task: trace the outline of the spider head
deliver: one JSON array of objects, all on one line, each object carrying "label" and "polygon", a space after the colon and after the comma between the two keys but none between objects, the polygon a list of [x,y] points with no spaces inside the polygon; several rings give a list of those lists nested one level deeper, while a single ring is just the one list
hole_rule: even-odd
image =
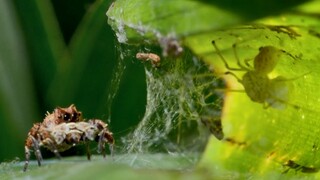
[{"label": "spider head", "polygon": [[58,122],[59,124],[63,122],[78,122],[82,121],[82,114],[79,110],[78,112],[76,108],[73,104],[66,108],[63,108],[59,107],[55,109],[54,113],[56,118],[59,122]]}]

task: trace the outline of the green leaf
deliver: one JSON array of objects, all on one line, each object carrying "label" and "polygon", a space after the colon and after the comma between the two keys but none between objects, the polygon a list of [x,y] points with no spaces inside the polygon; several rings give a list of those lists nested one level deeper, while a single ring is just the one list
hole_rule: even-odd
[{"label": "green leaf", "polygon": [[163,179],[173,179],[180,178],[184,179],[188,177],[192,179],[200,179],[206,176],[199,173],[182,172],[181,169],[190,169],[193,165],[190,159],[194,158],[192,154],[185,156],[175,156],[175,157],[165,154],[146,155],[132,154],[130,155],[125,155],[115,156],[113,161],[109,156],[106,160],[99,156],[93,156],[92,161],[87,161],[85,157],[80,157],[64,158],[61,160],[45,160],[42,166],[38,167],[35,161],[31,162],[29,170],[26,172],[22,172],[23,163],[14,162],[2,163],[0,165],[0,179],[23,179],[27,178],[38,179],[91,179]]},{"label": "green leaf", "polygon": [[[209,30],[214,28],[216,29],[221,27],[221,25],[227,25],[242,21],[241,18],[230,12],[224,11],[197,1],[166,1],[165,2],[142,0],[144,1],[129,1],[123,0],[121,1],[116,1],[110,8],[107,14],[109,18],[109,23],[117,33],[119,42],[125,42],[126,39],[138,41],[143,37],[150,39],[154,39],[158,36],[165,35],[172,33],[181,36],[194,33],[196,32]],[[208,15],[216,16],[221,15],[227,18],[217,19],[212,23],[207,23],[213,20]],[[193,26],[193,22],[197,21],[200,17],[203,21],[198,21],[197,26]],[[181,23],[182,17],[186,20],[182,23]],[[228,22],[224,20],[228,18]],[[184,2],[183,6],[180,5]],[[129,13],[123,13],[125,12],[131,12]]]},{"label": "green leaf", "polygon": [[123,0],[119,0],[114,2],[108,11],[109,23],[113,28],[117,35],[119,42],[134,43],[139,43],[147,39],[148,42],[153,41],[157,41],[161,37],[170,35],[172,36],[183,37],[219,29],[232,25],[242,23],[263,16],[269,15],[303,1],[291,1],[291,3],[279,1],[260,1],[258,2],[253,0],[239,1],[205,1],[177,0],[173,1],[169,0],[159,1],[142,0],[138,1]]},{"label": "green leaf", "polygon": [[[319,56],[320,40],[318,35],[320,25],[317,21],[317,16],[306,7],[320,7],[319,0],[274,17],[266,18],[257,21],[251,25],[231,28],[225,30],[202,34],[198,36],[189,38],[185,41],[192,50],[214,68],[217,75],[226,78],[227,84],[226,95],[222,119],[223,130],[225,134],[225,140],[219,142],[212,137],[203,158],[199,166],[207,168],[216,173],[232,173],[233,177],[273,179],[275,178],[304,177],[309,171],[308,178],[319,178],[319,173],[313,173],[318,171],[320,167],[318,128],[320,125],[318,116],[319,112],[318,102],[320,98],[317,92],[320,85],[317,79],[319,75]],[[248,71],[238,72],[226,69],[221,58],[211,43],[213,39],[220,50],[220,52],[230,66],[239,68],[232,45],[236,44],[236,49],[240,62],[244,63],[247,58],[253,71],[253,60],[259,53],[259,47],[266,46],[272,46],[284,51],[280,57],[276,59],[277,63],[275,67],[268,75],[269,80],[280,76],[286,79],[282,84],[278,84],[276,90],[268,86],[261,86],[261,79],[255,79],[246,87],[258,95],[271,94],[270,98],[279,104],[267,104],[267,100],[262,98],[263,102],[254,102],[249,94],[243,91],[244,85],[240,83],[230,75],[222,75],[228,71],[234,72],[240,79]],[[234,92],[234,90],[242,90],[242,92]],[[264,105],[271,105],[265,109]],[[284,94],[281,89],[286,89]],[[277,93],[282,94],[279,98]]]},{"label": "green leaf", "polygon": [[[201,162],[198,167],[207,169],[214,174],[224,175],[234,178],[278,178],[303,177],[309,172],[308,177],[315,178],[319,176],[316,172],[320,168],[318,128],[320,126],[318,104],[320,98],[317,92],[320,84],[317,80],[319,76],[319,30],[320,25],[318,18],[319,1],[313,1],[274,16],[259,19],[246,25],[238,25],[249,20],[237,11],[230,11],[206,4],[200,1],[179,1],[160,3],[153,1],[139,1],[139,3],[124,0],[115,2],[108,12],[109,22],[117,34],[119,41],[125,43],[144,43],[157,44],[163,36],[172,36],[179,39],[182,46],[189,48],[215,70],[215,75],[225,78],[227,85],[222,121],[225,137],[221,142],[212,137]],[[262,83],[258,73],[253,68],[253,60],[259,53],[259,47],[270,46],[277,49],[278,55],[272,54],[275,65],[270,64],[270,59],[266,59],[266,64],[259,64],[262,69],[269,67],[273,71],[263,74],[268,84]],[[247,70],[243,72],[238,72],[227,69],[221,58],[222,55],[231,67],[239,68],[234,50],[243,65],[248,58]],[[243,82],[242,76],[249,71],[253,73],[252,80]],[[240,79],[241,83],[231,75],[224,75],[226,71],[231,71]],[[212,43],[213,39],[220,50],[218,54]],[[243,91],[245,82],[247,91]],[[160,9],[167,9],[161,13]],[[235,44],[235,50],[231,47]]]}]

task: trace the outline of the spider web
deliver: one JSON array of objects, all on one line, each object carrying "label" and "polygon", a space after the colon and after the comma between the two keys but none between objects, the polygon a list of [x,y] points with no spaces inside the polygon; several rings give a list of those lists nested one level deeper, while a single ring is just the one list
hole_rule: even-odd
[{"label": "spider web", "polygon": [[[210,70],[205,64],[195,57],[190,54],[190,52],[186,52],[180,58],[169,58],[161,59],[161,66],[158,68],[153,67],[149,62],[145,62],[145,67],[147,90],[147,102],[144,116],[135,129],[126,136],[121,138],[121,142],[123,146],[122,152],[130,154],[163,153],[175,154],[178,153],[195,153],[203,151],[210,133],[214,131],[210,126],[214,126],[214,122],[220,122],[220,116],[222,100],[222,95],[216,92],[214,88],[221,87],[223,82],[219,79],[215,78]],[[207,117],[214,118],[213,124],[204,123],[200,122]],[[209,126],[210,132],[206,126]]]}]

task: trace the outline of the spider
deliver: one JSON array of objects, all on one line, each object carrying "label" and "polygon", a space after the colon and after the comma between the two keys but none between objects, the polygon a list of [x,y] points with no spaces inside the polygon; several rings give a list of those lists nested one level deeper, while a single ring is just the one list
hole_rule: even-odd
[{"label": "spider", "polygon": [[153,53],[137,53],[136,56],[137,59],[144,61],[151,61],[152,66],[155,67],[159,67],[160,65],[160,57],[157,55]]},{"label": "spider", "polygon": [[[246,65],[241,64],[237,53],[235,44],[231,47],[233,47],[234,54],[237,61],[238,68],[230,67],[217,46],[213,40],[212,43],[218,55],[223,62],[225,66],[229,71],[225,73],[234,76],[243,86],[245,91],[248,96],[253,102],[262,103],[265,108],[271,107],[281,109],[285,107],[288,98],[289,90],[289,86],[287,82],[297,78],[291,79],[287,79],[281,76],[278,76],[274,78],[269,78],[268,75],[276,66],[279,59],[282,54],[288,54],[288,53],[275,47],[271,46],[264,46],[259,48],[259,53],[255,56],[253,64],[253,68],[249,65],[248,60],[244,60]],[[230,71],[243,71],[247,72],[243,75],[242,79],[232,72]]]},{"label": "spider", "polygon": [[98,147],[98,153],[103,152],[103,157],[105,157],[105,142],[110,143],[110,150],[112,154],[114,140],[112,134],[107,128],[107,124],[100,120],[90,120],[87,122],[83,121],[80,113],[73,104],[67,108],[62,108],[58,107],[51,114],[47,113],[47,115],[42,123],[37,123],[33,125],[28,134],[25,144],[25,155],[26,159],[23,171],[26,171],[29,163],[30,156],[30,152],[33,148],[39,166],[41,166],[42,156],[40,151],[40,147],[43,146],[51,151],[60,159],[61,157],[59,153],[64,151],[78,144],[87,144],[87,157],[89,161],[91,155],[89,151],[88,144],[88,140],[95,140],[99,142]]},{"label": "spider", "polygon": [[57,107],[54,110],[51,114],[47,112],[46,116],[42,123],[35,123],[28,133],[28,136],[25,143],[25,149],[26,163],[24,168],[24,172],[27,168],[30,156],[30,148],[33,147],[38,161],[38,164],[40,167],[42,158],[39,148],[39,141],[44,140],[46,140],[43,145],[44,146],[45,146],[49,149],[60,159],[61,157],[56,146],[55,147],[54,141],[50,139],[50,135],[48,131],[49,130],[55,127],[55,126],[64,122],[78,122],[83,121],[82,119],[81,112],[78,112],[75,106],[73,104],[66,108]]},{"label": "spider", "polygon": [[110,143],[110,150],[113,154],[113,148],[114,140],[112,134],[108,129],[108,125],[102,121],[98,119],[91,119],[86,122],[79,122],[61,123],[51,130],[49,130],[52,138],[54,139],[58,149],[61,152],[66,150],[76,145],[85,143],[87,146],[87,157],[89,161],[91,155],[88,146],[89,141],[98,141],[98,153],[103,153],[103,157],[105,158],[105,143]]},{"label": "spider", "polygon": [[288,172],[290,169],[294,169],[296,171],[300,171],[304,173],[315,173],[319,171],[320,170],[312,166],[309,167],[298,164],[294,161],[293,160],[289,160],[282,165],[285,167],[289,167],[283,172],[282,172],[283,174]]},{"label": "spider", "polygon": [[220,118],[218,119],[207,117],[201,117],[201,121],[205,126],[209,128],[209,130],[218,140],[222,140],[224,138],[224,134],[222,128],[222,123]]}]

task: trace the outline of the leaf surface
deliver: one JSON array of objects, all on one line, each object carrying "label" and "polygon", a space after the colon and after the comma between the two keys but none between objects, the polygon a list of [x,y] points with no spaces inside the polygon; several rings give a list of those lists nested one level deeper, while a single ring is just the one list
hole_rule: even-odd
[{"label": "leaf surface", "polygon": [[[272,16],[257,19],[245,25],[240,24],[250,19],[235,11],[230,11],[211,4],[204,6],[203,1],[184,1],[183,5],[178,6],[174,3],[162,3],[168,5],[168,11],[159,13],[161,5],[153,1],[135,3],[124,1],[116,1],[108,12],[109,22],[116,32],[119,41],[129,43],[158,43],[161,36],[173,36],[179,39],[181,45],[190,49],[214,69],[214,75],[225,78],[227,85],[222,120],[223,130],[226,138],[222,141],[217,141],[213,136],[198,168],[208,168],[215,173],[229,175],[233,177],[256,177],[271,178],[296,176],[301,178],[308,171],[311,178],[317,177],[318,173],[312,173],[320,169],[318,127],[320,126],[318,117],[319,111],[318,103],[320,98],[317,92],[319,85],[317,79],[319,71],[319,26],[318,15],[319,1],[313,1]],[[236,56],[242,64],[248,63],[246,72],[232,72],[242,81],[242,76],[249,71],[253,71],[253,60],[259,53],[259,48],[264,46],[273,46],[283,53],[275,60],[276,64],[267,75],[267,79],[272,85],[260,86],[260,81],[256,78],[246,87],[256,95],[266,96],[269,98],[262,98],[255,102],[244,90],[244,86],[230,75],[224,75],[228,70],[223,63],[221,56],[225,58],[230,67],[239,68]],[[219,48],[220,57],[212,44],[213,39]],[[232,46],[236,45],[235,49],[237,57]]]}]

